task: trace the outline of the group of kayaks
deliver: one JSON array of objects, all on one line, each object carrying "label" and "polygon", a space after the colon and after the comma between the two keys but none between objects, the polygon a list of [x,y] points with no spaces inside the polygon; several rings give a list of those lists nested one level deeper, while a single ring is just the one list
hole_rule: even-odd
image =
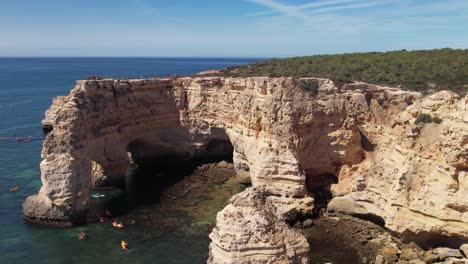
[{"label": "group of kayaks", "polygon": [[[112,226],[118,229],[120,229],[124,228],[124,227],[123,223],[116,221],[111,222]],[[121,242],[121,250],[127,252],[125,251],[129,251],[129,246],[127,242],[123,240]],[[82,231],[78,235],[78,240],[85,240],[86,238],[86,233]],[[107,217],[106,219],[104,216],[100,216],[102,217],[99,217],[99,221],[102,223],[107,221]],[[111,216],[112,216],[110,212],[106,210],[106,215]]]},{"label": "group of kayaks", "polygon": [[[128,243],[126,241],[122,240],[121,243],[121,250],[124,251],[129,251],[130,248],[129,247]],[[82,231],[82,232],[79,233],[78,238],[80,240],[85,240],[86,238],[86,233]]]},{"label": "group of kayaks", "polygon": [[[16,142],[32,142],[34,139],[34,137],[30,136],[26,137],[15,137]],[[0,141],[6,141],[10,139],[8,136],[2,136],[1,138],[0,136]]]}]

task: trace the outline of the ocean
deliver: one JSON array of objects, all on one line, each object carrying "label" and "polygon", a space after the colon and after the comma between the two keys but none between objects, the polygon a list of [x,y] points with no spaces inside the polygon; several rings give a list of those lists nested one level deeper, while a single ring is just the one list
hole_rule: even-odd
[{"label": "ocean", "polygon": [[[40,123],[45,111],[50,105],[55,96],[68,94],[75,84],[76,80],[92,76],[109,76],[114,78],[143,77],[174,75],[188,75],[201,71],[252,62],[259,59],[199,58],[0,58],[0,136],[6,136],[10,139],[0,141],[0,263],[65,263],[69,264],[80,263],[206,263],[209,242],[208,233],[173,231],[175,232],[148,233],[143,228],[133,227],[125,231],[113,229],[110,225],[96,224],[65,229],[37,226],[25,222],[22,213],[22,202],[30,195],[37,193],[41,185],[39,168],[41,147],[44,136]],[[123,238],[134,242],[138,247],[124,255],[120,250],[120,242]],[[11,138],[33,136],[33,142],[18,143]],[[77,234],[84,230],[90,237],[84,241],[78,241]],[[9,192],[10,188],[17,185],[21,187],[17,192]]]}]

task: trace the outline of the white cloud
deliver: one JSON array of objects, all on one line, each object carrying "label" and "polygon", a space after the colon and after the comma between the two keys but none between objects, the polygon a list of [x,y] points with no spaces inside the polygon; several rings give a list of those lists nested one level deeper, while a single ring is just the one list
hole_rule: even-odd
[{"label": "white cloud", "polygon": [[307,16],[304,15],[299,8],[281,3],[276,1],[270,0],[245,0],[262,6],[267,7],[273,11],[275,11],[287,16],[303,19],[307,19]]},{"label": "white cloud", "polygon": [[271,10],[254,13],[253,16],[259,16],[279,14],[297,18],[304,20],[309,20],[313,14],[328,13],[332,13],[333,11],[337,11],[353,9],[359,9],[377,6],[379,5],[392,4],[403,2],[403,0],[386,0],[378,1],[356,0],[327,0],[329,1],[322,0],[300,5],[287,5],[278,1],[270,0],[244,0],[246,1],[260,5],[268,8]]},{"label": "white cloud", "polygon": [[401,0],[386,0],[382,1],[366,2],[357,3],[342,5],[327,7],[317,9],[311,12],[306,13],[309,14],[329,13],[332,11],[338,11],[354,9],[358,9],[371,7],[388,4],[395,4],[400,3],[403,1]]}]

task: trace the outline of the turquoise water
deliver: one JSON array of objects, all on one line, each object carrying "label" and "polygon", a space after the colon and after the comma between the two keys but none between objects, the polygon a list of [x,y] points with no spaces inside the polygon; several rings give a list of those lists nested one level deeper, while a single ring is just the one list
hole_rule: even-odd
[{"label": "turquoise water", "polygon": [[[44,136],[40,126],[40,122],[53,97],[67,94],[74,85],[76,80],[95,75],[102,75],[114,77],[145,77],[171,75],[185,75],[205,70],[251,62],[255,59],[212,59],[166,58],[0,58],[0,136],[9,136],[10,140],[0,141],[0,263],[205,263],[209,241],[207,232],[180,232],[180,229],[168,230],[157,228],[149,231],[137,225],[133,225],[121,230],[113,229],[110,224],[96,224],[68,229],[50,228],[37,226],[26,223],[22,216],[22,204],[26,197],[37,192],[41,186],[39,166],[41,145]],[[29,143],[18,143],[10,138],[15,136],[32,136],[36,139]],[[121,253],[120,242],[123,238],[134,248],[128,253]],[[85,241],[76,240],[77,234],[82,230],[89,235]],[[21,187],[17,193],[10,193],[9,188],[16,185]]]}]

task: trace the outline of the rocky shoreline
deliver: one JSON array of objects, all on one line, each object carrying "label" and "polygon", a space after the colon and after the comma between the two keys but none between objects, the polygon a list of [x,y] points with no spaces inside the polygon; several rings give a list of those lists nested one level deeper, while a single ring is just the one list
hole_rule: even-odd
[{"label": "rocky shoreline", "polygon": [[[370,221],[353,216],[334,212],[330,210],[319,216],[311,218],[300,216],[301,220],[289,223],[295,229],[304,233],[310,248],[308,253],[311,263],[326,263],[345,264],[349,263],[364,264],[386,264],[390,263],[413,264],[434,263],[443,264],[468,264],[468,244],[462,245],[459,249],[444,247],[428,248],[424,249],[413,242],[403,242],[401,238],[395,237],[385,228]],[[223,208],[229,202],[230,196],[240,192],[248,186],[239,185],[235,180],[233,164],[222,161],[222,162],[203,165],[197,168],[194,173],[166,190],[161,197],[161,210],[152,210],[148,218],[140,223],[147,228],[159,228],[163,230],[173,230],[187,224],[188,228],[182,228],[186,233],[195,232],[208,233],[215,225],[215,216],[218,210]],[[161,211],[169,211],[175,208],[198,220],[183,223],[180,218],[174,219],[163,215]]]},{"label": "rocky shoreline", "polygon": [[[310,245],[311,251],[311,263],[359,263],[366,264],[370,263],[379,264],[391,263],[412,264],[436,263],[453,264],[457,263],[462,264],[468,263],[468,244],[464,244],[458,249],[443,247],[423,249],[415,243],[411,242],[407,243],[396,237],[392,236],[388,230],[369,221],[360,219],[352,216],[340,214],[327,214],[317,219],[307,220],[294,225],[298,228],[302,228]],[[327,251],[330,255],[316,257],[317,253],[314,249],[318,251]],[[332,247],[326,247],[332,244]]]}]

